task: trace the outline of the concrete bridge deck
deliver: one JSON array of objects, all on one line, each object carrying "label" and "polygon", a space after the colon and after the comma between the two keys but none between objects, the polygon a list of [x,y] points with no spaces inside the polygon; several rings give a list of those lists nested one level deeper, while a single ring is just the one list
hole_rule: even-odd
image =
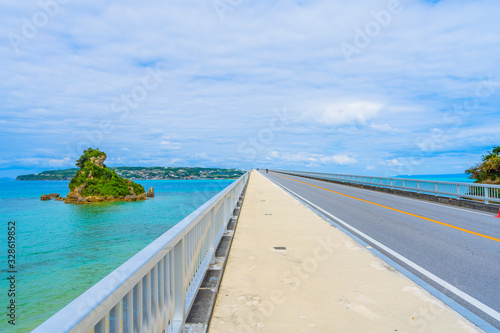
[{"label": "concrete bridge deck", "polygon": [[339,230],[259,173],[253,171],[250,180],[235,236],[208,332],[467,332],[483,332],[473,324]]}]

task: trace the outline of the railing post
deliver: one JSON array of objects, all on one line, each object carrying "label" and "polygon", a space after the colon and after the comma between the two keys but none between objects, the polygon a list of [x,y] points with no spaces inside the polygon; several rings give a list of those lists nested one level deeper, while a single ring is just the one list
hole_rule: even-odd
[{"label": "railing post", "polygon": [[228,216],[227,211],[228,211],[227,204],[227,194],[223,199],[223,204],[221,210],[222,208],[222,219],[221,224],[222,226],[225,222]]},{"label": "railing post", "polygon": [[209,214],[210,216],[210,225],[209,246],[209,250],[212,254],[211,264],[212,262],[212,265],[215,261],[215,249],[216,234],[217,232],[216,228],[215,213],[215,205],[211,210]]},{"label": "railing post", "polygon": [[143,279],[143,332],[150,332],[152,325],[151,320],[152,322],[151,296],[152,292],[151,291],[151,272],[148,272]]},{"label": "railing post", "polygon": [[391,177],[390,182],[390,188],[393,189],[393,180]]},{"label": "railing post", "polygon": [[106,317],[105,317],[99,321],[95,326],[94,329],[94,333],[106,333],[107,331],[106,322],[107,324]]},{"label": "railing post", "polygon": [[159,319],[158,317],[159,332],[166,330],[165,317],[167,310],[165,306],[165,284],[166,286],[165,279],[166,279],[165,272],[165,258],[162,258],[158,264],[158,313]]},{"label": "railing post", "polygon": [[490,198],[489,191],[489,187],[484,187],[485,199],[485,203],[488,204],[489,202],[488,198],[489,199]]},{"label": "railing post", "polygon": [[109,325],[110,323],[109,332],[110,333],[120,333],[120,303],[118,303],[118,304],[114,306],[110,312]]},{"label": "railing post", "polygon": [[184,326],[185,318],[185,291],[186,289],[184,285],[184,239],[181,239],[175,246],[173,250],[175,255],[173,256],[174,262],[173,266],[175,271],[173,273],[174,277],[174,308],[173,321],[176,328],[180,328]]},{"label": "railing post", "polygon": [[417,193],[420,193],[420,181],[417,181]]},{"label": "railing post", "polygon": [[151,300],[150,304],[151,310],[151,314],[150,319],[151,317],[150,329],[154,332],[159,331],[160,320],[159,315],[159,303],[158,299],[160,294],[159,289],[159,262],[153,269],[150,274],[151,274]]},{"label": "railing post", "polygon": [[142,333],[143,331],[143,305],[142,301],[143,297],[142,292],[143,288],[142,287],[142,278],[133,289],[133,307],[134,309],[133,314],[134,318],[133,323],[134,327],[133,332]]},{"label": "railing post", "polygon": [[133,306],[133,290],[129,292],[123,300],[123,333],[133,333],[133,315],[134,311]]},{"label": "railing post", "polygon": [[438,188],[438,183],[436,182],[434,182],[434,195],[437,196]]}]

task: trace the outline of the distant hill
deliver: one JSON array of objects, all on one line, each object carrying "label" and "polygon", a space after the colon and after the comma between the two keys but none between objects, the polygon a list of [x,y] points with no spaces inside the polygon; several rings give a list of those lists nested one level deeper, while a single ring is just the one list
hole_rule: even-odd
[{"label": "distant hill", "polygon": [[16,178],[16,180],[71,180],[76,173],[80,169],[74,168],[70,168],[72,169],[58,170],[45,171],[35,174],[21,175]]},{"label": "distant hill", "polygon": [[[110,169],[114,169],[119,176],[129,179],[147,179],[151,180],[164,179],[234,179],[238,178],[246,172],[235,169],[209,168],[191,167],[115,167]],[[16,180],[71,180],[79,169],[73,168],[71,169],[44,171],[37,174],[21,175],[16,178]]]}]

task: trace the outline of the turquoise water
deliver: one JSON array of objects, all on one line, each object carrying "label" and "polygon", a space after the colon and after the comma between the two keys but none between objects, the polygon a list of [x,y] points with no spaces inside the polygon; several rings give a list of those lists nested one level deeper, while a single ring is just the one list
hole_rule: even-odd
[{"label": "turquoise water", "polygon": [[[2,276],[0,288],[0,319],[0,332],[29,332],[120,265],[216,194],[233,182],[229,180],[159,180],[155,181],[137,181],[146,188],[154,187],[156,196],[146,201],[105,203],[86,205],[77,205],[54,201],[40,201],[41,194],[58,193],[64,196],[68,193],[68,181],[0,181],[0,214],[2,226],[1,242],[4,253],[1,257]],[[7,307],[11,298],[7,296],[9,285],[7,279],[7,225],[9,221],[16,221],[16,326],[7,324]]]},{"label": "turquoise water", "polygon": [[468,178],[468,174],[440,174],[436,175],[411,175],[413,176],[403,175],[397,176],[397,178],[417,179],[426,180],[440,181],[459,182],[463,182],[472,183],[475,181],[472,179]]}]

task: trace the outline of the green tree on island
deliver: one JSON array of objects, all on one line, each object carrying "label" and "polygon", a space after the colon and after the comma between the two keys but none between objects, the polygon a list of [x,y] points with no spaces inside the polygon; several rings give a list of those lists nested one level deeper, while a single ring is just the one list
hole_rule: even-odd
[{"label": "green tree on island", "polygon": [[469,174],[469,178],[475,179],[477,183],[494,184],[500,184],[500,146],[494,146],[492,150],[482,157],[482,162],[466,170],[466,173]]},{"label": "green tree on island", "polygon": [[103,152],[99,151],[99,148],[95,149],[93,149],[89,147],[88,149],[84,150],[83,154],[77,161],[75,165],[80,168],[80,169],[84,167],[86,162],[90,160],[92,158],[105,157],[106,159],[107,155]]}]

